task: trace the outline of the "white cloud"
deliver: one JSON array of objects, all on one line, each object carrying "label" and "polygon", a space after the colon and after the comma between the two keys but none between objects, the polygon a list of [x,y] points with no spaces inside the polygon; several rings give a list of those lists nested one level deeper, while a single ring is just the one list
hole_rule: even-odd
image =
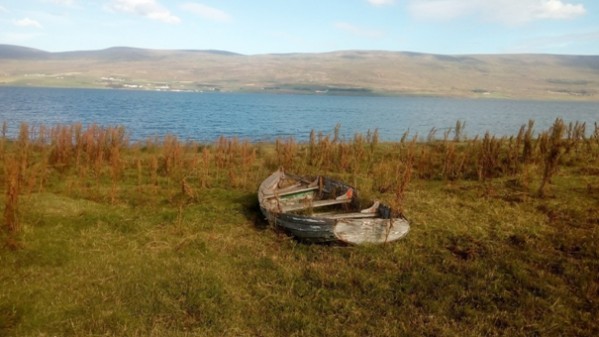
[{"label": "white cloud", "polygon": [[8,10],[4,7],[0,5],[0,13],[8,13]]},{"label": "white cloud", "polygon": [[150,19],[172,24],[178,24],[181,20],[167,9],[162,6],[154,0],[113,0],[108,6],[109,9],[116,11],[139,15]]},{"label": "white cloud", "polygon": [[582,4],[574,4],[564,3],[559,0],[548,0],[543,3],[541,9],[537,15],[539,18],[556,19],[567,19],[578,16],[583,15],[587,12]]},{"label": "white cloud", "polygon": [[198,3],[186,3],[181,6],[183,9],[193,13],[205,19],[212,21],[226,23],[232,21],[232,16],[226,12],[222,10],[208,6]]},{"label": "white cloud", "polygon": [[366,28],[362,27],[356,26],[352,24],[344,22],[338,22],[334,24],[334,27],[338,29],[352,34],[359,37],[370,38],[379,38],[383,36],[383,32],[376,30]]},{"label": "white cloud", "polygon": [[575,4],[564,2],[564,0],[496,0],[492,1],[484,0],[410,0],[409,7],[412,14],[419,18],[439,20],[450,20],[465,16],[478,16],[486,20],[497,22],[510,25],[520,24],[536,20],[547,19],[571,19],[585,14],[586,10],[582,4]]},{"label": "white cloud", "polygon": [[369,3],[375,6],[378,6],[391,5],[395,3],[395,0],[367,0]]},{"label": "white cloud", "polygon": [[25,27],[38,28],[40,29],[43,28],[41,24],[37,21],[26,17],[22,19],[13,21],[14,25],[21,27]]}]

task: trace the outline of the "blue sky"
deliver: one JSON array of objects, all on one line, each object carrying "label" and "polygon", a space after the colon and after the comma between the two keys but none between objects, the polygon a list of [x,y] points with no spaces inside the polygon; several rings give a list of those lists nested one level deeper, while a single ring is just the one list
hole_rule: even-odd
[{"label": "blue sky", "polygon": [[120,46],[160,49],[217,49],[249,54],[304,52],[324,52],[338,50],[376,50],[407,51],[444,54],[540,53],[599,55],[599,1],[595,0],[202,0],[198,1],[182,0],[0,0],[0,44],[13,44],[53,51],[89,50]]}]

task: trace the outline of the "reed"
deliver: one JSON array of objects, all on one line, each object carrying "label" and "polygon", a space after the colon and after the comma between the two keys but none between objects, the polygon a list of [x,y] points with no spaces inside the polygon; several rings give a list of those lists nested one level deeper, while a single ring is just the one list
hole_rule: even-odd
[{"label": "reed", "polygon": [[16,145],[18,162],[21,167],[21,172],[25,171],[29,163],[29,158],[31,154],[30,151],[30,126],[26,123],[20,123],[19,133]]},{"label": "reed", "polygon": [[442,170],[442,175],[445,180],[452,181],[458,179],[460,176],[464,162],[464,158],[457,152],[457,148],[455,143],[450,143],[445,146],[443,167]]},{"label": "reed", "polygon": [[19,156],[20,155],[11,154],[6,156],[5,161],[5,197],[3,217],[3,227],[5,234],[5,246],[11,249],[19,248],[18,235],[20,229],[18,212],[19,210],[19,196],[21,193],[22,167]]},{"label": "reed", "polygon": [[520,151],[521,141],[518,137],[514,138],[513,136],[508,139],[507,143],[507,147],[504,162],[504,170],[507,174],[511,175],[515,175],[521,172],[521,168],[522,164],[520,160]]},{"label": "reed", "polygon": [[72,141],[74,144],[72,145],[74,153],[75,161],[75,171],[86,171],[87,165],[82,164],[84,152],[83,126],[80,123],[76,123],[71,126]]},{"label": "reed", "polygon": [[522,156],[522,163],[529,163],[533,161],[534,151],[535,151],[533,139],[534,127],[534,120],[529,120],[526,127],[522,126],[518,135],[519,139],[521,136],[523,145]]},{"label": "reed", "polygon": [[286,170],[293,171],[295,167],[294,161],[297,156],[299,148],[298,145],[293,137],[290,137],[284,140],[278,139],[275,142],[275,149],[277,161],[278,166],[282,167]]},{"label": "reed", "polygon": [[599,148],[599,123],[595,121],[594,126],[594,130],[590,137],[586,140],[586,147],[588,155],[591,160],[599,160],[599,153],[598,151],[594,151],[594,149]]},{"label": "reed", "polygon": [[312,129],[310,136],[307,154],[308,156],[308,165],[318,170],[329,170],[334,159],[332,154],[334,150],[334,144],[330,139],[330,135],[325,135],[321,132],[316,133]]},{"label": "reed", "polygon": [[183,146],[175,135],[166,135],[163,141],[161,163],[161,168],[160,170],[167,179],[167,183],[176,183],[181,181],[183,173],[183,163],[184,159]]},{"label": "reed", "polygon": [[7,139],[8,123],[5,121],[3,121],[2,126],[0,138],[0,160],[4,160],[5,156]]},{"label": "reed", "polygon": [[[400,139],[399,144],[404,144],[406,142],[410,135],[410,131],[409,129],[407,130],[403,133],[401,138]],[[417,139],[417,134],[416,137]]]},{"label": "reed", "polygon": [[454,130],[454,139],[452,139],[456,142],[461,142],[466,139],[465,138],[464,129],[465,131],[466,122],[464,121],[457,120],[456,123]]},{"label": "reed", "polygon": [[570,161],[577,162],[581,161],[586,154],[582,150],[586,140],[586,123],[582,123],[577,121],[578,122],[571,122],[569,123],[565,132],[566,134],[564,144],[564,149],[565,155],[572,154],[570,157]]},{"label": "reed", "polygon": [[347,170],[351,172],[357,172],[361,170],[369,171],[375,149],[378,143],[378,140],[374,141],[371,139],[367,140],[373,136],[369,136],[365,139],[363,135],[359,133],[356,133],[351,144],[349,144],[348,148],[348,152],[349,162],[347,166]]},{"label": "reed", "polygon": [[100,179],[103,173],[104,166],[107,159],[107,154],[104,146],[107,141],[107,135],[102,128],[97,125],[92,125],[88,133],[89,141],[88,146],[91,153],[91,158],[92,166],[98,180]]},{"label": "reed", "polygon": [[150,173],[150,178],[151,182],[154,187],[158,187],[159,185],[159,172],[160,168],[159,159],[156,155],[152,155],[150,159],[149,165]]},{"label": "reed", "polygon": [[396,167],[395,177],[396,177],[394,189],[394,198],[391,204],[392,211],[399,217],[405,218],[405,211],[404,207],[406,198],[406,192],[410,183],[412,179],[414,162],[414,154],[412,151],[408,151],[408,153],[404,161],[399,163]]},{"label": "reed", "polygon": [[371,135],[370,130],[368,130],[368,135],[367,139],[369,140],[370,150],[371,154],[374,154],[378,146],[380,141],[380,137],[378,128],[376,128],[372,133]]},{"label": "reed", "polygon": [[38,161],[37,168],[37,177],[38,187],[37,192],[40,193],[44,191],[46,184],[50,174],[49,165],[49,149],[45,146],[39,150],[39,156],[40,160]]},{"label": "reed", "polygon": [[315,166],[317,163],[317,151],[316,147],[317,147],[315,130],[313,129],[312,129],[309,136],[308,151],[308,164],[311,166]]},{"label": "reed", "polygon": [[566,148],[564,136],[565,132],[565,125],[562,119],[559,118],[555,120],[553,125],[549,131],[543,133],[539,138],[540,150],[543,160],[543,173],[541,183],[538,191],[539,197],[545,197],[547,192],[546,189],[552,178],[557,171],[559,161]]},{"label": "reed", "polygon": [[197,195],[193,187],[188,183],[186,178],[185,177],[181,179],[181,193],[182,195],[187,197],[188,201],[193,201],[197,199]]},{"label": "reed", "polygon": [[436,135],[438,131],[439,130],[435,127],[432,127],[429,131],[426,140],[427,143],[432,144],[436,139]]},{"label": "reed", "polygon": [[32,157],[33,151],[30,138],[33,131],[27,123],[21,123],[19,127],[19,133],[15,145],[15,159],[19,168],[19,189],[25,192],[30,192],[36,184],[36,177],[34,173],[30,168],[33,164],[32,162],[33,158]]},{"label": "reed", "polygon": [[373,191],[380,193],[386,193],[392,190],[393,186],[393,182],[396,178],[396,172],[394,169],[394,163],[387,160],[385,160],[374,164],[371,172],[373,183]]},{"label": "reed", "polygon": [[51,132],[51,147],[49,160],[49,164],[54,168],[62,172],[66,171],[70,164],[72,148],[72,137],[71,128],[67,126],[59,126],[52,127]]},{"label": "reed", "polygon": [[393,197],[389,203],[394,214],[398,216],[403,216],[407,190],[413,176],[414,168],[417,164],[417,158],[419,153],[422,161],[422,153],[418,151],[417,137],[413,137],[412,141],[398,144],[394,147],[392,151],[379,161],[374,163],[370,174],[372,177],[372,189],[378,194],[392,193]]},{"label": "reed", "polygon": [[341,124],[339,123],[337,123],[334,128],[333,134],[333,138],[332,143],[335,144],[339,143],[341,140],[340,136]]},{"label": "reed", "polygon": [[137,182],[138,191],[141,191],[141,189],[144,184],[144,175],[142,159],[140,157],[136,157],[138,158],[135,158],[135,163]]},{"label": "reed", "polygon": [[479,146],[479,155],[477,163],[477,172],[479,181],[485,182],[492,178],[497,176],[499,167],[501,146],[502,141],[493,136],[488,132],[486,132]]},{"label": "reed", "polygon": [[203,147],[200,160],[200,164],[197,173],[197,177],[199,188],[204,189],[210,187],[210,174],[211,156],[212,158],[211,152],[208,147]]},{"label": "reed", "polygon": [[335,145],[336,149],[336,154],[334,158],[334,169],[337,171],[346,172],[350,172],[350,166],[353,160],[353,156],[351,144],[340,142]]},{"label": "reed", "polygon": [[117,146],[112,146],[110,150],[110,175],[112,184],[111,185],[111,191],[110,195],[112,204],[116,203],[119,193],[119,184],[123,175],[123,164],[121,158],[121,149]]},{"label": "reed", "polygon": [[417,173],[418,178],[426,180],[433,179],[436,175],[436,171],[434,166],[436,161],[434,155],[432,148],[428,145],[424,145],[418,148],[415,160],[415,170]]},{"label": "reed", "polygon": [[257,151],[256,147],[251,144],[248,140],[244,140],[241,144],[239,152],[239,158],[240,164],[236,166],[238,166],[241,171],[242,179],[241,186],[246,187],[250,185],[250,182],[255,175],[253,174],[257,171],[254,168],[257,158]]}]

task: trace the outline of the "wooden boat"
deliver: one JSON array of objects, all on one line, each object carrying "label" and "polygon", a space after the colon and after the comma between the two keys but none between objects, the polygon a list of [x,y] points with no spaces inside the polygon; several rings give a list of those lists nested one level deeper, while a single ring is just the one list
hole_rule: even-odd
[{"label": "wooden boat", "polygon": [[271,224],[281,228],[295,237],[303,241],[314,242],[330,242],[339,241],[352,244],[375,244],[395,241],[405,236],[409,230],[409,224],[406,219],[392,216],[391,208],[376,201],[370,208],[360,209],[357,192],[350,185],[325,177],[308,178],[287,174],[279,169],[263,181],[259,188],[258,195],[261,210]]}]

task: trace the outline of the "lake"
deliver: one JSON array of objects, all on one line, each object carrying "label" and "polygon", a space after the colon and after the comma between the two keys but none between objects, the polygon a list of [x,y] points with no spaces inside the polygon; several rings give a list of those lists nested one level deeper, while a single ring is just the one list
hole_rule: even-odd
[{"label": "lake", "polygon": [[356,134],[378,129],[382,141],[398,141],[406,131],[424,138],[435,127],[439,138],[459,120],[466,123],[465,134],[470,137],[483,134],[487,131],[498,136],[517,134],[520,127],[531,119],[535,121],[535,131],[547,130],[556,118],[562,118],[565,122],[578,121],[587,123],[587,131],[592,130],[593,123],[599,121],[599,102],[543,101],[417,97],[300,95],[256,93],[200,93],[115,90],[12,87],[0,87],[0,121],[9,122],[9,136],[14,137],[21,122],[26,122],[31,126],[81,123],[85,125],[94,123],[105,126],[124,125],[132,141],[172,134],[182,139],[209,142],[222,135],[257,141],[266,141],[292,136],[299,140],[307,140],[311,130],[330,134],[337,124],[341,124],[341,137],[349,138]]}]

